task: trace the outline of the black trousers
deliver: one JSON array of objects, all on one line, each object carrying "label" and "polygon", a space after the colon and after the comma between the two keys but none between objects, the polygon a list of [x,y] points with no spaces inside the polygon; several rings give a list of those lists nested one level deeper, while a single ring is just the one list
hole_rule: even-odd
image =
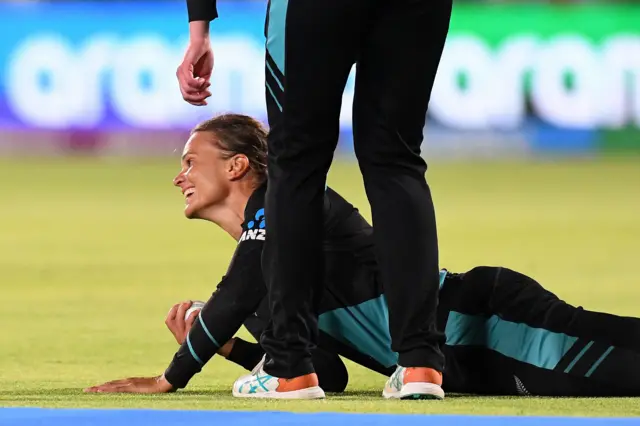
[{"label": "black trousers", "polygon": [[[447,343],[443,348],[446,359],[443,387],[448,392],[465,394],[581,397],[604,396],[640,396],[640,319],[590,311],[568,304],[526,275],[501,267],[477,267],[464,274],[450,274],[441,290],[438,314],[439,329],[447,331]],[[320,333],[320,346],[312,351],[313,362],[321,385],[327,392],[341,392],[347,387],[348,373],[337,353],[388,377],[395,369],[380,365],[364,353],[338,346],[326,335]],[[251,371],[265,353],[260,346],[238,340],[229,359]],[[245,324],[254,337],[259,337],[267,322],[253,317]]]},{"label": "black trousers", "polygon": [[430,189],[425,180],[426,164],[420,153],[428,103],[449,26],[452,0],[270,0],[266,31],[266,89],[270,134],[268,144],[268,187],[265,206],[268,237],[263,253],[263,268],[267,283],[272,321],[260,340],[268,356],[265,371],[278,377],[289,378],[313,372],[311,352],[317,341],[318,331],[315,311],[323,284],[322,223],[323,192],[339,134],[339,118],[344,88],[352,66],[357,64],[353,115],[354,146],[371,206],[380,271],[389,305],[389,317],[393,348],[400,354],[399,363],[404,366],[427,366],[442,370],[445,360],[440,348],[444,336],[436,330],[435,317],[438,288],[438,250],[435,215]]},{"label": "black trousers", "polygon": [[451,392],[498,395],[583,396],[640,396],[640,319],[590,311],[570,305],[529,277],[506,268],[478,267],[447,280],[440,293],[439,324],[447,333],[447,343],[444,349],[447,361],[444,377],[444,389]]}]

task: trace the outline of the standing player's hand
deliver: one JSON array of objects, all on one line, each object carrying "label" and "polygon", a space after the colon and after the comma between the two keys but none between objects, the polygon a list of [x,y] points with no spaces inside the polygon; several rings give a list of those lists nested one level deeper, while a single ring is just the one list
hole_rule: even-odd
[{"label": "standing player's hand", "polygon": [[174,336],[180,346],[184,341],[199,313],[201,309],[195,309],[185,321],[185,315],[187,311],[191,306],[193,302],[191,301],[184,301],[186,302],[179,303],[173,306],[167,315],[165,323],[168,328]]},{"label": "standing player's hand", "polygon": [[207,89],[211,86],[210,79],[212,74],[214,62],[213,52],[211,46],[209,37],[199,39],[192,39],[189,44],[186,51],[182,62],[178,68],[176,73],[183,99],[189,103],[198,106],[207,105],[206,99],[211,96],[211,92]]},{"label": "standing player's hand", "polygon": [[172,391],[173,389],[172,385],[163,376],[151,377],[137,377],[118,380],[108,382],[101,385],[91,387],[83,390],[88,393],[167,393]]}]

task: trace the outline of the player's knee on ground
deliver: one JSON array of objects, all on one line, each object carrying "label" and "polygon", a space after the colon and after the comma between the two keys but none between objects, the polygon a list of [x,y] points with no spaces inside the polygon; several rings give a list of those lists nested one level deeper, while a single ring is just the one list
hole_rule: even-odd
[{"label": "player's knee on ground", "polygon": [[348,371],[342,360],[337,354],[328,352],[318,348],[313,353],[312,357],[314,368],[318,377],[320,387],[326,392],[343,392],[346,388],[348,381]]}]

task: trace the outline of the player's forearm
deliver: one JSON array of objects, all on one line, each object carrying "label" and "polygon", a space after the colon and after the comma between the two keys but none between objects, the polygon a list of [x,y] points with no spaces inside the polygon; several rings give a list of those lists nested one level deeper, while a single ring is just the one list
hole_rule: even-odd
[{"label": "player's forearm", "polygon": [[206,321],[201,321],[197,319],[182,345],[175,355],[171,363],[165,372],[165,379],[176,389],[180,389],[185,387],[194,375],[200,372],[204,365],[208,363],[213,356],[217,353],[230,351],[228,346],[219,344],[219,342],[228,342],[241,326],[231,328],[221,328],[215,331],[211,325],[206,326]]},{"label": "player's forearm", "polygon": [[[176,389],[184,388],[193,376],[201,371],[202,367],[224,346],[218,342],[227,342],[240,327],[241,323],[241,316],[237,317],[225,315],[218,307],[220,303],[229,303],[224,296],[217,299],[215,295],[207,302],[197,318],[165,373],[165,378]],[[232,326],[216,327],[215,324],[226,324]]]},{"label": "player's forearm", "polygon": [[186,341],[174,356],[169,366],[164,373],[164,377],[168,383],[172,385],[173,390],[181,389],[185,387],[194,375],[201,371],[204,364],[202,364],[195,359],[184,348],[186,345]]},{"label": "player's forearm", "polygon": [[234,260],[228,272],[218,286],[216,290],[203,308],[169,367],[165,372],[165,376],[175,389],[183,388],[194,375],[201,371],[202,367],[236,334],[248,317],[252,315],[265,295],[266,289],[263,283],[261,269],[261,244],[244,244],[238,246],[234,255]]},{"label": "player's forearm", "polygon": [[203,21],[207,23],[207,33],[208,31],[208,23],[218,17],[216,2],[216,0],[187,0],[188,18],[190,23],[197,21]]},{"label": "player's forearm", "polygon": [[238,286],[231,282],[229,288],[225,286],[220,286],[203,308],[200,313],[165,373],[165,378],[176,389],[184,388],[195,374],[199,373],[204,365],[217,353],[232,353],[231,348],[228,343],[241,327],[243,322],[255,309],[257,302],[244,292],[236,293]]}]

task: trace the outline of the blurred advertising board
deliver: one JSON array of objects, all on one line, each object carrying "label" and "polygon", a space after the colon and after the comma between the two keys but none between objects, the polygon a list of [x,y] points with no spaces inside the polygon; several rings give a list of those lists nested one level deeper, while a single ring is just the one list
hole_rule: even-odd
[{"label": "blurred advertising board", "polygon": [[[246,113],[265,119],[265,96],[263,67],[265,2],[219,0],[220,17],[212,26],[216,62],[211,90],[213,94],[208,107],[191,107],[181,99],[174,74],[188,37],[184,1],[59,2],[35,4],[0,4],[0,129],[7,131],[43,130],[112,131],[182,131],[214,113],[230,111]],[[494,141],[500,136],[528,149],[554,149],[561,143],[569,150],[592,150],[615,140],[615,146],[638,146],[637,133],[640,123],[640,5],[455,5],[449,37],[431,100],[427,134],[443,145],[453,137],[467,141]],[[354,80],[352,75],[344,94],[341,123],[344,134],[350,133]],[[620,131],[627,135],[620,144]]]}]

